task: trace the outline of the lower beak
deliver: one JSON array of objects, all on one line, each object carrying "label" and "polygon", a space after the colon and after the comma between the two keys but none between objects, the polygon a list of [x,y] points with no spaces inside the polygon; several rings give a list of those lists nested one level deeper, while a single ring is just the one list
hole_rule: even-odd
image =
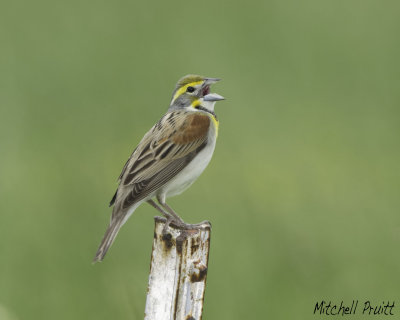
[{"label": "lower beak", "polygon": [[205,95],[203,98],[204,101],[217,101],[224,100],[226,99],[222,96],[215,93],[212,93]]}]

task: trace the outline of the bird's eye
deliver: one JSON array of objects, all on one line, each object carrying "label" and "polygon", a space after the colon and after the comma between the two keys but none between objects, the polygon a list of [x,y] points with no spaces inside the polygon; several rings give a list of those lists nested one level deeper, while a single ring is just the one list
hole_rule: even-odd
[{"label": "bird's eye", "polygon": [[195,88],[190,86],[186,89],[188,90],[186,91],[191,93],[195,91]]}]

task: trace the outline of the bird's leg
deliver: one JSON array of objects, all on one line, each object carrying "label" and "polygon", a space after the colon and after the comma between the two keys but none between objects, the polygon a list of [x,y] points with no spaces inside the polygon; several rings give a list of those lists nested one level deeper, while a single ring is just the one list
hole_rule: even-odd
[{"label": "bird's leg", "polygon": [[158,200],[158,201],[163,208],[168,211],[168,212],[174,219],[176,224],[179,226],[186,223],[184,223],[184,222],[174,210],[167,205],[165,201],[164,202],[161,198],[157,198]]},{"label": "bird's leg", "polygon": [[147,202],[161,213],[168,219],[169,218],[171,218],[171,215],[164,210],[155,202],[151,199],[147,201]]},{"label": "bird's leg", "polygon": [[174,222],[174,224],[176,224],[178,228],[183,229],[189,230],[194,229],[198,229],[204,227],[205,224],[211,226],[210,222],[205,220],[205,221],[202,222],[197,224],[188,224],[184,222],[174,210],[170,207],[169,207],[165,201],[161,201],[161,199],[158,199],[159,202],[161,206],[165,209],[176,219]]},{"label": "bird's leg", "polygon": [[173,216],[172,216],[161,208],[161,207],[157,205],[158,204],[151,199],[147,201],[148,203],[160,212],[165,216],[167,220],[163,228],[163,229],[162,233],[164,237],[168,232],[167,231],[167,230],[171,222],[175,221]]}]

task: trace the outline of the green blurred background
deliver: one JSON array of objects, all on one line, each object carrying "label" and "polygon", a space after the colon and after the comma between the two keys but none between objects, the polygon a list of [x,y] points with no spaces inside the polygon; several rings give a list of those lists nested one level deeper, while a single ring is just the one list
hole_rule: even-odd
[{"label": "green blurred background", "polygon": [[[121,231],[114,245],[103,263],[92,266],[91,262],[109,219],[110,210],[107,206],[117,186],[116,180],[128,156],[144,134],[166,111],[176,81],[185,74],[195,73],[224,79],[212,89],[228,98],[215,107],[220,119],[220,134],[213,160],[201,178],[181,196],[170,200],[170,204],[190,223],[210,219],[213,227],[204,319],[299,319],[322,318],[313,314],[315,303],[323,299],[339,303],[356,299],[381,304],[383,300],[396,301],[395,314],[400,315],[400,253],[400,196],[399,106],[400,98],[400,5],[398,1],[345,0],[333,1],[204,1],[198,2],[164,1],[26,1],[2,1],[0,14],[0,319],[143,319],[153,233],[153,217],[158,213],[147,204],[140,207]],[[353,319],[366,318],[356,314]]]}]

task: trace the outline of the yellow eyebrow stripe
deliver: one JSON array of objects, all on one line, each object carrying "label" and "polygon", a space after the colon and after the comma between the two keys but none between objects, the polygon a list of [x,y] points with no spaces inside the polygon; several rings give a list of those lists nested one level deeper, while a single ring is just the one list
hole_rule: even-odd
[{"label": "yellow eyebrow stripe", "polygon": [[184,86],[178,89],[176,93],[174,95],[172,102],[173,102],[181,95],[185,92],[186,92],[187,88],[190,86],[195,86],[200,84],[204,81],[197,81],[195,82],[194,82],[187,84]]}]

